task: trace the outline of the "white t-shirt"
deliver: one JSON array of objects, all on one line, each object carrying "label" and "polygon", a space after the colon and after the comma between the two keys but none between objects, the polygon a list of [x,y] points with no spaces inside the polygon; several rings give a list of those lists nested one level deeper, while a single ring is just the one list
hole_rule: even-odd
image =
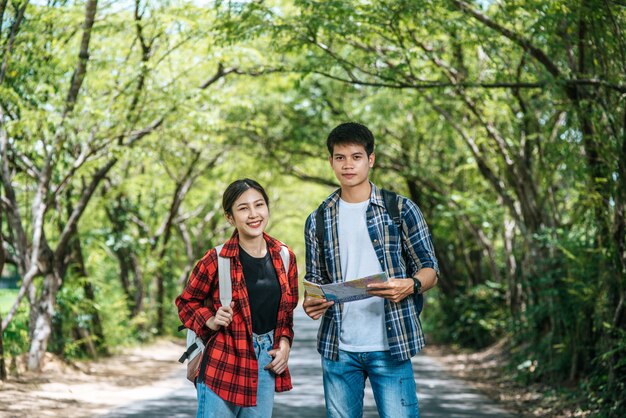
[{"label": "white t-shirt", "polygon": [[[349,203],[339,199],[338,222],[339,250],[341,269],[344,280],[348,281],[383,272],[370,238],[367,227],[366,212],[370,200],[357,203]],[[380,297],[372,297],[366,299],[350,302],[343,304],[339,349],[351,352],[361,352],[384,351],[389,349],[385,328],[384,299]]]}]

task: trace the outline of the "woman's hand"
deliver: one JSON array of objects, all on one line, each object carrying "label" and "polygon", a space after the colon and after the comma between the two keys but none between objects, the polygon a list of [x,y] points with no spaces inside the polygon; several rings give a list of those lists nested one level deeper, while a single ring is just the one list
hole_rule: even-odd
[{"label": "woman's hand", "polygon": [[231,302],[230,306],[225,307],[223,306],[218,309],[215,315],[208,319],[206,323],[207,327],[213,331],[217,331],[221,327],[226,327],[232,322],[233,314],[233,310],[234,302]]},{"label": "woman's hand", "polygon": [[273,372],[277,375],[282,374],[287,368],[288,360],[290,352],[290,348],[289,339],[282,337],[279,343],[279,348],[270,350],[268,353],[273,358],[272,362],[264,368]]}]

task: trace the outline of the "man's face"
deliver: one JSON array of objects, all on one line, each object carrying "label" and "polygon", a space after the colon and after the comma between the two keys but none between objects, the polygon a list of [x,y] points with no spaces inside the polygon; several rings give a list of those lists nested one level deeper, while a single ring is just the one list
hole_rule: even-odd
[{"label": "man's face", "polygon": [[374,152],[368,157],[365,149],[363,145],[351,144],[339,144],[334,146],[333,154],[329,159],[332,168],[342,187],[354,187],[362,184],[368,181],[369,170],[373,167],[375,158]]}]

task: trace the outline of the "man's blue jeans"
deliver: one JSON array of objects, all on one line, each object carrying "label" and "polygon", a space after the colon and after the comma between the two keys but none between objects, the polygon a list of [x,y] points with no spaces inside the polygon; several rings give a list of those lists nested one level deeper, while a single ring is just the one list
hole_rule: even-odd
[{"label": "man's blue jeans", "polygon": [[219,397],[205,383],[196,383],[198,401],[198,405],[196,418],[207,418],[211,417],[230,418],[266,418],[271,417],[273,406],[275,387],[275,375],[268,370],[263,369],[274,359],[267,353],[272,349],[274,337],[273,338],[274,331],[269,332],[261,335],[253,334],[253,345],[258,361],[258,374],[257,405],[254,407],[240,407],[225,401]]},{"label": "man's blue jeans", "polygon": [[383,351],[359,353],[348,352],[340,350],[338,361],[332,361],[322,357],[323,378],[326,407],[328,418],[361,418],[363,414],[363,404],[365,381],[369,377],[380,418],[419,418],[419,408],[411,361],[397,361],[392,358],[389,351]]}]

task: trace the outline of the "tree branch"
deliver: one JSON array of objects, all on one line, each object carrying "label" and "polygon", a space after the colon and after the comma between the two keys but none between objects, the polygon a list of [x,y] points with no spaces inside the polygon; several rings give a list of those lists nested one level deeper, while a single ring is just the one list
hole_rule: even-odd
[{"label": "tree branch", "polygon": [[[25,272],[27,268],[26,264],[28,248],[26,234],[22,225],[22,220],[13,185],[11,181],[11,175],[9,167],[8,154],[9,143],[4,127],[0,125],[0,180],[5,190],[5,194],[2,198],[6,211],[8,223],[11,229],[16,236],[15,243],[15,249],[19,260],[21,260],[19,267],[19,272]],[[2,121],[4,115],[0,109],[0,121]]]},{"label": "tree branch", "polygon": [[447,120],[454,130],[458,132],[463,140],[468,146],[475,160],[479,170],[494,188],[499,196],[502,198],[516,220],[522,220],[522,215],[519,206],[511,197],[507,191],[506,186],[498,176],[482,157],[480,150],[474,140],[466,133],[453,116],[449,114],[446,110],[435,104],[432,98],[428,98],[431,105],[435,110]]},{"label": "tree branch", "polygon": [[184,267],[182,272],[177,282],[180,284],[184,283],[190,271],[193,266],[194,254],[192,242],[191,237],[185,223],[181,223],[176,225],[177,226],[185,248],[187,258],[187,262]]},{"label": "tree branch", "polygon": [[69,181],[80,168],[88,161],[89,157],[96,154],[100,149],[104,148],[104,146],[93,148],[91,145],[95,136],[95,130],[92,130],[89,140],[87,141],[87,145],[81,143],[81,149],[80,154],[76,158],[72,166],[69,170],[63,177],[52,193],[53,197],[58,195],[65,187]]},{"label": "tree branch", "polygon": [[171,226],[175,217],[178,213],[181,204],[192,185],[194,177],[192,175],[194,169],[200,157],[200,153],[196,152],[183,177],[177,181],[170,206],[167,216],[163,221],[161,225],[155,233],[153,237],[153,242],[152,247],[155,248],[161,236],[165,236],[163,240],[163,245],[164,247],[169,239],[169,234]]},{"label": "tree branch", "polygon": [[38,169],[35,165],[27,156],[22,153],[20,153],[17,149],[13,148],[12,150],[13,158],[13,162],[17,168],[20,161],[24,167],[24,172],[26,172],[31,178],[35,179],[39,179],[40,173]]},{"label": "tree branch", "polygon": [[88,187],[83,190],[81,197],[65,225],[54,253],[57,260],[64,254],[66,246],[71,236],[72,230],[77,223],[84,211],[90,199],[100,182],[106,175],[111,168],[117,163],[117,159],[114,158],[110,160],[94,174]]},{"label": "tree branch", "polygon": [[4,18],[4,13],[6,9],[6,6],[8,2],[8,0],[0,0],[0,34],[2,30],[2,25],[4,21],[3,16]]},{"label": "tree branch", "polygon": [[539,89],[543,88],[548,84],[545,82],[495,82],[490,83],[484,82],[467,82],[457,83],[433,81],[425,81],[421,83],[392,83],[371,81],[367,81],[359,79],[348,79],[333,75],[329,73],[321,71],[311,71],[311,73],[321,75],[327,78],[349,84],[376,87],[382,87],[396,89],[412,89],[417,90],[438,89],[452,87],[461,87],[471,89],[475,88],[496,89],[508,89],[512,88],[529,89]]},{"label": "tree branch", "polygon": [[569,85],[587,85],[597,87],[604,87],[609,89],[614,90],[620,93],[626,93],[626,85],[622,84],[618,84],[607,82],[609,81],[594,78],[592,79],[575,79],[565,81]]},{"label": "tree branch", "polygon": [[[199,90],[204,90],[222,78],[230,74],[257,76],[283,71],[281,68],[256,71],[245,71],[241,70],[236,67],[232,67],[225,70],[222,63],[219,63],[216,73],[199,86]],[[132,132],[128,135],[129,139],[124,145],[126,146],[130,146],[145,136],[155,131],[158,127],[162,125],[166,117],[172,113],[178,108],[179,104],[174,104],[160,116],[156,118],[147,126],[141,129]],[[184,100],[188,99],[194,94],[190,94],[186,96]]]},{"label": "tree branch", "polygon": [[87,65],[89,58],[89,47],[92,28],[94,24],[97,5],[97,0],[88,0],[85,7],[85,19],[83,25],[83,36],[81,42],[79,54],[79,59],[71,80],[70,86],[66,100],[66,106],[63,115],[64,117],[73,110],[78,96],[79,91],[85,78]]},{"label": "tree branch", "polygon": [[540,49],[534,46],[531,42],[520,35],[495,22],[485,15],[475,9],[469,4],[461,0],[451,0],[455,5],[465,13],[470,15],[485,25],[501,34],[521,47],[542,64],[551,75],[556,78],[561,78],[561,72],[555,63]]},{"label": "tree branch", "polygon": [[[13,48],[16,36],[20,26],[23,20],[25,11],[30,0],[26,0],[21,6],[13,24],[11,30],[9,41],[4,49],[3,53],[4,57],[2,64],[0,68],[0,85],[3,83],[6,72],[8,65],[8,61],[11,55]],[[4,14],[4,10],[6,5],[6,1],[2,5],[2,14]],[[2,21],[1,19],[0,19],[0,26]],[[0,14],[0,18],[3,17]]]}]

